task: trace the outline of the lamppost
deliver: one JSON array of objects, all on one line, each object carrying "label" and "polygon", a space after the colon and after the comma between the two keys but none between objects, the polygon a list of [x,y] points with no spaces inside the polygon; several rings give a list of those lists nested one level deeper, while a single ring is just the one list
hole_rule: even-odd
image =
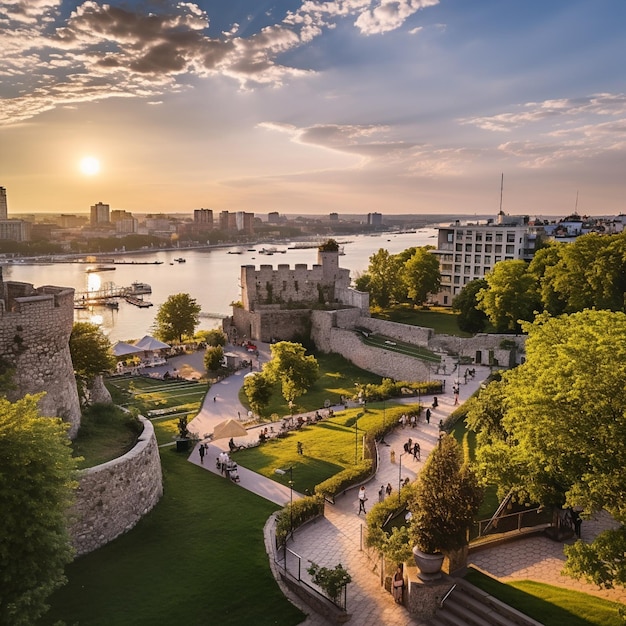
[{"label": "lamppost", "polygon": [[358,462],[358,421],[359,417],[357,416],[355,420],[355,466]]},{"label": "lamppost", "polygon": [[401,484],[402,458],[406,452],[402,452],[399,456],[399,467],[398,488],[398,502],[400,503],[401,499],[400,496]]}]

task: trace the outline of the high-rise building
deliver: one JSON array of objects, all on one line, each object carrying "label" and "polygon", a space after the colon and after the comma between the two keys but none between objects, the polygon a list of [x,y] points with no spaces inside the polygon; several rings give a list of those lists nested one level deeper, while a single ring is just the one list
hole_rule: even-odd
[{"label": "high-rise building", "polygon": [[280,216],[278,212],[270,212],[268,213],[267,222],[270,224],[279,224],[280,222]]},{"label": "high-rise building", "polygon": [[438,255],[440,264],[441,284],[440,290],[435,299],[438,304],[450,307],[453,299],[468,282],[483,277],[491,271],[497,262],[518,259],[531,260],[536,249],[537,237],[541,235],[541,227],[530,226],[528,216],[508,216],[501,211],[495,222],[491,219],[484,222],[466,222],[462,223],[458,220],[449,226],[438,228],[438,241],[437,248],[433,253]]},{"label": "high-rise building", "polygon": [[6,188],[0,186],[0,220],[4,220],[8,219],[8,210],[7,199]]},{"label": "high-rise building", "polygon": [[381,226],[382,224],[382,214],[375,212],[373,213],[368,213],[367,216],[367,224],[371,226]]},{"label": "high-rise building", "polygon": [[194,224],[199,227],[206,230],[213,230],[213,211],[210,209],[206,209],[202,208],[200,209],[194,209]]},{"label": "high-rise building", "polygon": [[90,222],[91,226],[96,226],[110,223],[110,206],[99,201],[98,203],[90,207]]},{"label": "high-rise building", "polygon": [[253,227],[254,217],[254,213],[244,212],[241,211],[236,213],[236,227],[239,232],[243,232],[247,234],[251,234],[254,232]]}]

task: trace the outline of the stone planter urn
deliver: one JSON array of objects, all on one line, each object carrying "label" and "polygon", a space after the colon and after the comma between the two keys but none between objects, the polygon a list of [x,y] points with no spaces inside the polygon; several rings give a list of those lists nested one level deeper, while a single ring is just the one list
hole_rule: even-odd
[{"label": "stone planter urn", "polygon": [[415,562],[419,570],[418,577],[422,580],[426,582],[437,580],[442,577],[442,571],[441,571],[444,559],[444,555],[441,553],[435,553],[433,554],[422,552],[416,545],[412,550]]}]

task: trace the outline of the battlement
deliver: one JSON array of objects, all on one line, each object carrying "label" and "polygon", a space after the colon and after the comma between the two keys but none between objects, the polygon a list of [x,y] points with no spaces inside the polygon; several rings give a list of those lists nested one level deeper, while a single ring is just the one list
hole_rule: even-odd
[{"label": "battlement", "polygon": [[80,422],[80,407],[69,347],[69,340],[73,325],[74,311],[73,307],[74,289],[47,285],[35,289],[33,284],[3,280],[0,267],[0,356],[16,370],[13,379],[16,388],[7,394],[10,400],[15,400],[27,394],[45,393],[38,406],[44,416],[60,417],[71,423],[70,436],[75,436]]}]

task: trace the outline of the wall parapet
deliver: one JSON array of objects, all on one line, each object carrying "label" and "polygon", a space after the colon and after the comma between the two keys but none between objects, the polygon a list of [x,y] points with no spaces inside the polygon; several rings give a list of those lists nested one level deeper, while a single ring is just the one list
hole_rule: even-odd
[{"label": "wall parapet", "polygon": [[89,553],[106,544],[135,526],[137,522],[155,506],[163,494],[163,484],[160,457],[153,425],[149,420],[139,417],[144,428],[135,445],[130,451],[114,460],[81,471],[75,502],[70,512],[70,534],[73,545],[78,555]]}]

